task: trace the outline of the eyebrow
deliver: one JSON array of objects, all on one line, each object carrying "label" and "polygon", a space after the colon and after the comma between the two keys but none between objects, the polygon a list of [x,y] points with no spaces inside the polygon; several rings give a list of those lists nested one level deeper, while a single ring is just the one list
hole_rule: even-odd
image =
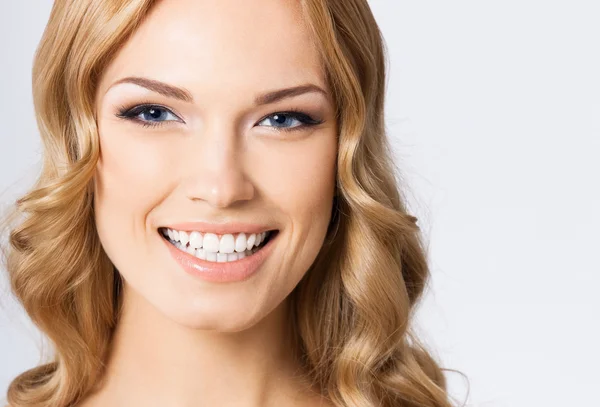
[{"label": "eyebrow", "polygon": [[[159,81],[143,77],[125,77],[115,82],[110,87],[123,83],[131,83],[145,88],[160,94],[166,97],[177,99],[186,102],[193,102],[193,96],[188,90]],[[273,103],[283,99],[307,93],[314,92],[320,93],[328,97],[327,91],[316,85],[308,83],[306,84],[272,91],[256,96],[254,103],[258,106]]]}]

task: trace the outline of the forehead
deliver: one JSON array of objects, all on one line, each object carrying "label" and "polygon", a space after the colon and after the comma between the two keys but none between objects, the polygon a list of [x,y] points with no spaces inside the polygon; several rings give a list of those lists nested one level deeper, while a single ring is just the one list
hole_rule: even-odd
[{"label": "forehead", "polygon": [[119,51],[113,61],[104,72],[101,89],[117,79],[126,76],[145,76],[171,83],[185,86],[193,92],[197,89],[228,97],[227,92],[254,91],[258,89],[269,89],[292,84],[311,82],[326,88],[317,50],[305,25],[298,0],[162,0],[157,3],[143,22]]}]

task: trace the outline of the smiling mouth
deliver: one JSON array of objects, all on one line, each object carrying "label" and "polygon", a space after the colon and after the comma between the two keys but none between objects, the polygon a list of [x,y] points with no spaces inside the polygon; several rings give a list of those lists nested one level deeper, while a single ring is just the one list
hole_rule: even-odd
[{"label": "smiling mouth", "polygon": [[253,255],[260,250],[272,239],[279,233],[279,230],[271,230],[258,234],[247,234],[242,233],[234,235],[230,234],[218,235],[210,233],[203,234],[198,232],[179,232],[162,227],[157,230],[161,237],[179,250],[202,260],[219,263],[234,262]]}]

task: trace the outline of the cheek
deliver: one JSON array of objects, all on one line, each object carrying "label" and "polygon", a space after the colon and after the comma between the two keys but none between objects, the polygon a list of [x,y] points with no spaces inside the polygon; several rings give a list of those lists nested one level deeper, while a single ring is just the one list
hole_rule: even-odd
[{"label": "cheek", "polygon": [[[101,129],[100,144],[101,151],[96,170],[95,185],[95,210],[98,233],[107,251],[117,251],[127,247],[131,248],[131,244],[123,244],[123,242],[139,242],[145,236],[136,236],[146,229],[145,223],[146,215],[165,194],[168,164],[158,144],[141,140],[140,136],[133,133],[123,135],[124,129],[122,125],[118,130],[109,123]],[[118,246],[111,248],[110,244]]]},{"label": "cheek", "polygon": [[279,142],[277,146],[270,149],[262,147],[265,151],[258,163],[256,176],[260,181],[267,197],[273,201],[274,206],[281,210],[298,234],[297,238],[305,238],[307,233],[313,235],[324,232],[329,220],[335,184],[335,169],[337,149],[337,140],[333,131],[316,132],[303,140],[286,143]]},{"label": "cheek", "polygon": [[142,140],[142,136],[129,134],[121,137],[118,131],[111,131],[111,126],[107,126],[103,131],[100,141],[101,155],[97,168],[101,188],[100,193],[104,192],[108,200],[122,203],[126,208],[149,202],[156,192],[156,186],[161,184],[168,174],[165,170],[168,166],[165,155],[161,153],[161,145],[151,140]]}]

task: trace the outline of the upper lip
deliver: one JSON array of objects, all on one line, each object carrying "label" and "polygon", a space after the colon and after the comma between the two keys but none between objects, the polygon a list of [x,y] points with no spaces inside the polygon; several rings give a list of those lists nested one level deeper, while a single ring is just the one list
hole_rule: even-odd
[{"label": "upper lip", "polygon": [[260,233],[276,229],[265,225],[237,222],[217,223],[197,222],[182,222],[178,223],[171,223],[162,227],[173,229],[179,231],[197,231],[203,233],[227,234],[242,233],[250,234],[255,233]]}]

